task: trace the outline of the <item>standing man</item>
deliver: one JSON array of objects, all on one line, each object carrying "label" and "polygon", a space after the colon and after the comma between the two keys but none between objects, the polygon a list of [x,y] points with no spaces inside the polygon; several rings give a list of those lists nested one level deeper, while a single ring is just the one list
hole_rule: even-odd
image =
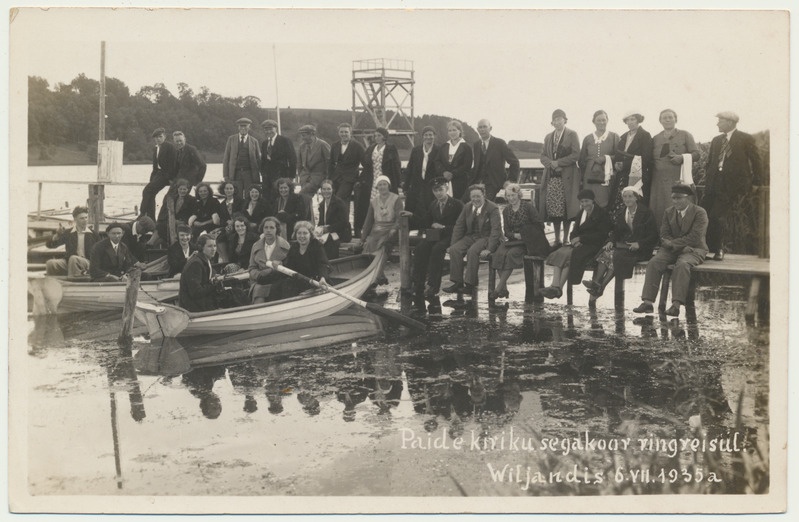
[{"label": "standing man", "polygon": [[328,178],[334,182],[335,195],[349,205],[354,185],[358,177],[360,167],[364,153],[364,147],[352,138],[352,126],[348,123],[341,123],[338,127],[338,133],[340,140],[331,147],[328,169]]},{"label": "standing man", "polygon": [[145,264],[138,261],[121,240],[124,233],[124,226],[119,223],[111,223],[106,228],[107,238],[97,243],[92,250],[89,270],[92,281],[109,282],[120,281],[127,271],[134,267],[144,268]]},{"label": "standing man", "polygon": [[293,143],[286,137],[278,134],[278,126],[276,121],[267,118],[261,125],[266,137],[261,146],[261,183],[269,201],[277,196],[275,182],[281,178],[295,179],[296,173],[296,153]]},{"label": "standing man", "polygon": [[[175,131],[173,134],[173,139],[176,148],[175,179],[186,179],[192,187],[195,186],[202,181],[206,173],[207,165],[200,155],[196,147],[186,143],[186,138],[182,131]],[[171,188],[170,193],[175,194],[174,190]]]},{"label": "standing man", "polygon": [[88,211],[86,207],[79,206],[74,208],[72,213],[74,225],[68,232],[60,226],[55,235],[49,239],[45,245],[49,248],[55,248],[63,244],[66,251],[65,257],[61,259],[51,259],[46,262],[46,275],[66,275],[70,277],[78,277],[88,273],[90,264],[89,260],[93,247],[98,241],[96,234],[88,227]]},{"label": "standing man", "polygon": [[450,245],[453,231],[457,220],[463,209],[463,203],[447,195],[448,180],[440,176],[431,182],[434,199],[425,212],[424,219],[420,223],[420,229],[426,230],[424,238],[419,242],[414,251],[413,258],[413,278],[414,292],[417,296],[423,293],[426,298],[431,299],[438,294],[440,287],[444,260],[446,252]]},{"label": "standing man", "polygon": [[671,277],[672,291],[672,305],[665,311],[668,316],[679,316],[680,306],[685,304],[689,287],[692,267],[703,263],[708,247],[705,241],[705,237],[708,226],[708,216],[704,209],[690,202],[689,197],[694,194],[689,185],[675,185],[672,189],[673,206],[666,209],[660,231],[661,245],[656,254],[647,264],[641,304],[632,311],[639,313],[653,313],[655,300],[661,285],[661,279],[668,265],[674,264]]},{"label": "standing man", "polygon": [[223,157],[223,177],[225,181],[231,181],[237,186],[239,193],[246,197],[245,192],[249,190],[250,186],[260,181],[261,151],[258,143],[249,133],[252,121],[248,118],[240,118],[236,122],[238,126],[238,133],[228,137]]},{"label": "standing man", "polygon": [[328,167],[330,155],[330,145],[322,139],[317,138],[316,133],[316,126],[309,124],[302,126],[299,130],[302,140],[299,150],[299,156],[298,175],[302,193],[310,197],[314,196],[320,187],[322,182],[326,175]]},{"label": "standing man", "polygon": [[[450,280],[452,284],[443,290],[447,292],[457,292],[461,290],[470,294],[477,286],[478,271],[480,259],[486,259],[499,247],[501,231],[501,218],[498,206],[485,198],[485,186],[477,184],[469,187],[470,203],[465,205],[454,226],[450,249]],[[464,254],[467,259],[465,276],[463,264]]]},{"label": "standing man", "polygon": [[165,187],[169,186],[175,178],[176,149],[172,143],[166,141],[165,128],[158,128],[151,134],[155,142],[155,146],[153,154],[153,167],[149,182],[142,191],[142,199],[140,207],[140,216],[147,215],[154,219],[156,217],[155,210],[155,199],[159,191]]},{"label": "standing man", "polygon": [[435,144],[436,130],[431,126],[425,126],[422,131],[422,143],[412,149],[407,166],[403,189],[407,195],[405,208],[413,213],[410,222],[410,229],[419,229],[424,226],[427,221],[429,208],[434,198],[434,184],[436,180],[435,171],[435,159],[439,153],[439,146]]},{"label": "standing man", "polygon": [[[480,139],[473,144],[473,155],[474,159],[472,180],[472,184],[481,183],[486,186],[486,198],[490,201],[494,201],[498,192],[502,189],[506,181],[516,182],[519,176],[520,168],[519,161],[504,140],[491,136],[492,127],[488,119],[481,119],[478,123],[477,129]],[[506,162],[509,168],[508,173],[505,168]]]},{"label": "standing man", "polygon": [[717,114],[717,127],[722,134],[714,138],[711,143],[706,171],[706,188],[702,203],[708,214],[709,220],[707,232],[707,243],[714,260],[721,261],[724,256],[724,241],[730,239],[725,233],[723,221],[739,208],[737,204],[742,196],[749,196],[753,191],[753,187],[761,183],[761,162],[753,136],[737,130],[738,115],[732,112],[726,111]]}]

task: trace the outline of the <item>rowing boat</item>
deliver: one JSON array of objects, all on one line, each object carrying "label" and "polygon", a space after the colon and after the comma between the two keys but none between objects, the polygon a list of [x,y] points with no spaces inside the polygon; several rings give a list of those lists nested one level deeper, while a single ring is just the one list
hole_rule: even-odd
[{"label": "rowing boat", "polygon": [[[111,309],[120,309],[124,307],[127,283],[123,281],[117,282],[94,282],[71,279],[59,276],[48,276],[41,272],[28,271],[28,291],[33,297],[33,315],[95,311],[103,311]],[[179,292],[179,278],[140,282],[139,300],[154,302],[176,298]],[[162,273],[166,262],[165,256],[148,264],[143,271],[154,274]]]},{"label": "rowing boat", "polygon": [[[252,331],[309,323],[328,316],[351,305],[350,301],[333,293],[313,290],[292,298],[271,302],[203,312],[190,312],[180,307],[162,303],[156,304],[139,301],[136,307],[136,317],[145,323],[152,339]],[[351,296],[361,297],[374,281],[385,254],[381,249],[378,254],[350,256],[331,261],[331,274],[328,282],[337,289]]]}]

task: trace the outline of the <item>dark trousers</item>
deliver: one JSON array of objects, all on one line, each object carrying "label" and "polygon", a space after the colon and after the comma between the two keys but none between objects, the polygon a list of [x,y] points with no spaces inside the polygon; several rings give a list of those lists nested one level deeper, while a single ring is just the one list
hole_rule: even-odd
[{"label": "dark trousers", "polygon": [[723,248],[724,234],[723,226],[720,217],[714,216],[708,216],[708,225],[706,233],[706,243],[710,253],[718,253]]},{"label": "dark trousers", "polygon": [[336,196],[346,202],[350,201],[352,194],[354,185],[354,181],[338,180],[334,180],[334,188]]},{"label": "dark trousers", "polygon": [[236,169],[235,173],[235,177],[232,181],[244,198],[247,199],[249,190],[252,185],[260,182],[260,173],[254,173],[250,170],[240,169]]},{"label": "dark trousers", "polygon": [[355,197],[354,226],[354,234],[359,238],[369,209],[371,193],[371,183],[365,187],[362,185]]},{"label": "dark trousers", "polygon": [[156,196],[164,187],[169,186],[169,179],[162,171],[152,172],[149,182],[142,191],[142,198],[139,215],[149,215],[152,219],[156,220]]},{"label": "dark trousers", "polygon": [[425,240],[421,241],[414,250],[413,263],[413,282],[415,290],[422,291],[426,282],[431,291],[435,293],[439,291],[441,283],[443,265],[447,248],[449,247],[450,239],[448,238],[437,242]]}]

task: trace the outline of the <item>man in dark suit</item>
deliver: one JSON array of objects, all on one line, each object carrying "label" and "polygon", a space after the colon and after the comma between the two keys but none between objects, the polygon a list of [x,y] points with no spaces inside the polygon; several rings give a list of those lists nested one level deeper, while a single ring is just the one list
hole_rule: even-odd
[{"label": "man in dark suit", "polygon": [[107,238],[95,244],[91,254],[89,269],[92,281],[107,282],[114,282],[122,280],[124,274],[132,268],[144,268],[145,265],[137,260],[121,240],[124,233],[124,226],[119,223],[110,223],[106,229]]},{"label": "man in dark suit", "polygon": [[435,144],[436,130],[431,126],[425,126],[422,131],[422,144],[413,148],[407,166],[403,189],[408,196],[404,207],[414,214],[410,219],[410,229],[420,229],[426,225],[430,206],[434,199],[433,193],[436,167],[435,159],[439,153],[439,146]]},{"label": "man in dark suit", "polygon": [[[478,123],[477,129],[480,139],[473,144],[473,155],[474,159],[472,180],[472,184],[481,183],[486,186],[486,198],[490,201],[494,201],[498,192],[502,189],[506,181],[517,182],[520,173],[519,161],[504,140],[491,136],[492,127],[488,119],[481,119]],[[505,168],[506,162],[509,168],[508,172]]]},{"label": "man in dark suit", "polygon": [[[200,155],[196,147],[186,143],[186,138],[182,131],[176,131],[172,134],[176,149],[176,166],[175,179],[184,179],[188,180],[191,186],[195,186],[202,181],[206,173],[207,165]],[[174,194],[172,187],[169,192]]]},{"label": "man in dark suit", "polygon": [[231,181],[238,187],[239,191],[245,198],[250,186],[260,181],[261,156],[260,147],[256,139],[249,134],[250,127],[252,122],[249,118],[241,118],[237,120],[238,133],[230,136],[227,141],[223,157],[223,177],[225,181]]},{"label": "man in dark suit", "polygon": [[296,153],[293,143],[286,137],[278,134],[278,126],[276,121],[267,118],[261,125],[266,135],[266,139],[261,143],[261,182],[267,199],[271,201],[278,195],[274,184],[280,178],[294,179],[296,175],[296,164],[297,160]]},{"label": "man in dark suit", "polygon": [[155,211],[155,200],[158,193],[165,187],[169,186],[175,178],[176,150],[173,144],[166,141],[165,128],[157,128],[152,135],[156,143],[153,154],[153,167],[149,182],[142,191],[142,199],[140,207],[140,216],[149,215],[153,220],[156,216]]},{"label": "man in dark suit", "polygon": [[[470,294],[477,286],[478,269],[480,259],[486,259],[499,247],[501,232],[501,218],[498,206],[485,198],[485,186],[478,184],[469,187],[470,203],[465,205],[454,226],[450,249],[450,280],[452,284],[443,290],[447,292],[457,292],[461,290]],[[463,259],[466,255],[466,273],[464,274]]]},{"label": "man in dark suit", "polygon": [[[447,191],[448,181],[441,176],[431,182],[434,200],[426,211],[420,228],[427,231],[424,237],[415,248],[413,256],[413,276],[414,292],[417,296],[423,293],[426,298],[431,299],[438,294],[440,287],[444,260],[446,252],[450,245],[453,231],[455,224],[463,209],[464,204],[460,201],[448,196]],[[412,214],[408,211],[406,215]]]},{"label": "man in dark suit", "polygon": [[760,184],[762,175],[760,157],[753,137],[736,129],[739,116],[732,112],[722,112],[717,115],[718,120],[717,125],[722,134],[714,138],[711,143],[706,171],[706,187],[702,205],[708,213],[707,243],[714,260],[722,261],[724,254],[725,233],[723,222],[738,206],[740,198],[748,195],[753,191],[753,187]]},{"label": "man in dark suit", "polygon": [[156,228],[155,221],[147,215],[141,216],[128,226],[125,226],[122,241],[125,244],[136,259],[146,263],[146,251],[147,243],[151,237]]},{"label": "man in dark suit", "polygon": [[708,216],[704,209],[690,202],[689,197],[694,193],[688,185],[675,185],[672,189],[672,200],[674,205],[666,209],[660,230],[661,246],[656,254],[647,264],[644,286],[642,292],[642,303],[633,311],[637,313],[652,313],[654,309],[654,302],[660,288],[662,276],[668,265],[674,264],[671,277],[672,291],[672,304],[665,313],[671,316],[679,316],[681,305],[685,304],[689,287],[692,267],[702,264],[708,249],[705,239],[708,223]]},{"label": "man in dark suit", "polygon": [[218,308],[217,297],[217,289],[214,271],[211,262],[216,252],[216,240],[207,235],[202,235],[197,241],[197,250],[187,261],[180,276],[179,295],[179,303],[181,307],[191,312],[198,312],[214,310]]},{"label": "man in dark suit", "polygon": [[302,140],[299,148],[298,163],[298,175],[299,183],[302,188],[301,192],[308,197],[314,197],[327,173],[330,154],[330,145],[316,136],[316,127],[311,124],[305,124],[299,130]]},{"label": "man in dark suit", "polygon": [[335,195],[345,202],[349,204],[354,185],[357,180],[364,153],[364,147],[352,138],[352,126],[348,123],[341,123],[338,127],[339,141],[334,143],[331,148],[328,169],[328,178],[334,182]]},{"label": "man in dark suit", "polygon": [[84,275],[88,272],[90,263],[89,258],[93,248],[98,239],[96,235],[88,226],[88,208],[79,206],[73,209],[73,215],[74,227],[68,232],[61,227],[46,243],[47,248],[55,248],[63,244],[66,251],[65,257],[61,259],[51,259],[46,262],[46,275],[66,275],[70,277],[76,277]]}]

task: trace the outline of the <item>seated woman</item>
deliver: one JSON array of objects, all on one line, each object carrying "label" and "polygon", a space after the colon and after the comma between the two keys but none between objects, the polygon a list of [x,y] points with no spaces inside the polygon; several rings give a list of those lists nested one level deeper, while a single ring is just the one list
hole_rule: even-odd
[{"label": "seated woman", "polygon": [[266,265],[266,261],[280,262],[285,260],[290,248],[289,242],[280,236],[280,223],[278,219],[270,216],[263,219],[259,228],[261,236],[252,247],[249,264],[250,280],[252,284],[250,296],[253,303],[264,303],[270,292],[271,284],[280,278],[279,273]]},{"label": "seated woman", "polygon": [[255,230],[257,226],[265,217],[274,215],[272,207],[262,196],[262,189],[260,185],[251,185],[248,192],[249,198],[244,205],[244,215],[249,221],[251,230]]},{"label": "seated woman", "polygon": [[615,225],[609,234],[608,241],[597,257],[597,267],[591,280],[582,281],[584,285],[588,288],[588,292],[594,299],[602,295],[605,288],[615,275],[617,278],[628,279],[632,277],[634,267],[637,262],[649,260],[653,254],[653,250],[659,238],[656,222],[653,212],[642,204],[643,196],[639,189],[629,185],[622,190],[622,198],[625,208],[618,212],[615,219]]},{"label": "seated woman", "polygon": [[152,245],[162,241],[169,246],[168,220],[169,222],[168,203],[170,197],[174,203],[174,212],[176,222],[180,222],[186,224],[192,216],[196,213],[197,203],[195,198],[189,194],[191,187],[190,181],[181,178],[175,181],[176,192],[173,195],[171,189],[164,198],[164,202],[161,207],[156,224],[156,229],[157,233],[148,243]]},{"label": "seated woman", "polygon": [[183,224],[177,225],[178,240],[167,248],[167,257],[169,268],[168,274],[170,278],[181,273],[187,261],[192,254],[197,251],[196,245],[192,240],[192,232],[190,226]]},{"label": "seated woman", "polygon": [[323,200],[319,205],[319,217],[314,235],[323,244],[328,260],[337,259],[339,254],[340,241],[349,242],[352,238],[352,232],[349,220],[349,204],[333,194],[333,182],[327,179],[322,181],[320,189]]},{"label": "seated woman", "polygon": [[196,186],[195,191],[197,202],[195,211],[188,221],[189,226],[192,227],[193,235],[196,239],[203,232],[210,232],[218,228],[220,223],[219,210],[219,202],[213,195],[210,184],[203,182]]},{"label": "seated woman", "polygon": [[577,194],[581,210],[574,219],[575,224],[570,236],[571,244],[563,246],[549,255],[545,263],[554,267],[552,284],[542,290],[542,295],[548,299],[562,297],[562,290],[567,281],[574,285],[580,283],[586,266],[596,255],[605,243],[612,225],[609,217],[605,210],[595,204],[594,192],[588,189],[583,189]]},{"label": "seated woman", "polygon": [[223,270],[223,273],[228,274],[240,271],[244,267],[248,267],[253,247],[256,242],[259,238],[256,232],[251,231],[249,222],[243,214],[237,214],[233,220],[233,232],[229,234],[224,234],[227,236],[226,241],[229,247],[228,258],[228,263]]},{"label": "seated woman", "polygon": [[217,301],[218,287],[214,278],[215,274],[211,262],[216,253],[216,244],[215,239],[205,233],[197,239],[197,251],[187,261],[181,274],[179,290],[179,303],[181,307],[190,312],[200,312],[214,310],[219,307]]},{"label": "seated woman", "polygon": [[[397,236],[400,214],[403,210],[402,201],[396,193],[390,192],[391,186],[391,180],[386,176],[380,175],[376,181],[377,194],[371,201],[367,213],[361,236],[363,240],[363,252],[368,253],[374,253],[383,248],[388,249]],[[375,285],[385,285],[389,282],[385,276],[383,264],[381,264],[377,276]]]},{"label": "seated woman", "polygon": [[522,201],[521,196],[521,187],[516,183],[507,183],[505,189],[505,198],[507,205],[503,210],[504,240],[492,255],[491,268],[497,270],[499,279],[493,294],[488,298],[506,298],[510,296],[507,287],[507,281],[514,269],[523,268],[525,255],[546,257],[550,249],[544,230],[544,225],[531,203]]},{"label": "seated woman", "polygon": [[[284,266],[309,278],[325,283],[324,279],[329,273],[329,265],[321,243],[313,237],[314,226],[309,221],[300,221],[296,223],[293,231],[297,241],[292,244],[283,263]],[[272,301],[294,297],[298,295],[303,291],[313,287],[299,279],[283,276],[272,287],[267,300]]]},{"label": "seated woman", "polygon": [[294,183],[288,178],[279,178],[276,183],[278,195],[272,202],[272,208],[275,213],[269,215],[275,215],[281,223],[281,234],[289,240],[293,232],[295,223],[302,219],[305,214],[305,201],[299,194],[294,193]]},{"label": "seated woman", "polygon": [[222,262],[227,262],[228,258],[227,241],[227,235],[233,232],[233,216],[238,213],[242,213],[244,209],[244,202],[239,195],[234,183],[230,181],[224,181],[219,185],[218,192],[224,198],[219,205],[219,225],[224,229],[225,233],[220,233],[217,237],[217,249],[219,257]]}]

